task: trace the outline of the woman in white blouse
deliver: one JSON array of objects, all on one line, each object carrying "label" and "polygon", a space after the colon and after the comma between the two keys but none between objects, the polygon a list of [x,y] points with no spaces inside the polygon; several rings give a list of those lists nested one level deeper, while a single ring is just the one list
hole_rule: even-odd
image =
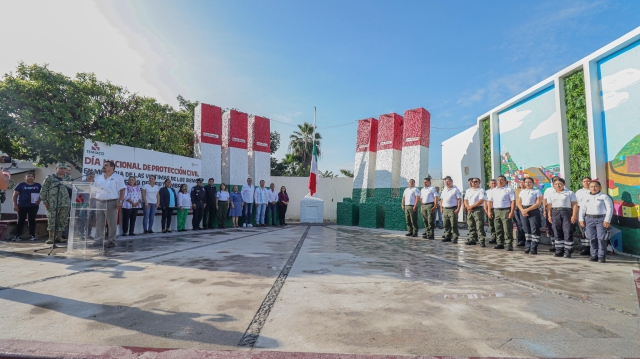
[{"label": "woman in white blouse", "polygon": [[590,242],[590,261],[606,262],[607,244],[607,239],[613,212],[613,203],[611,199],[608,195],[601,193],[601,186],[600,182],[596,180],[592,180],[589,185],[590,193],[584,197],[581,203],[579,215],[580,226],[586,229],[586,235]]},{"label": "woman in white blouse", "polygon": [[138,211],[142,206],[142,194],[140,189],[137,185],[136,177],[130,176],[126,186],[124,200],[122,207],[122,236],[135,236],[134,231]]},{"label": "woman in white blouse", "polygon": [[177,228],[178,231],[186,231],[186,222],[189,210],[192,206],[191,197],[188,192],[188,188],[186,184],[182,184],[179,191],[177,195],[177,205],[178,209],[177,214],[177,219],[178,223]]},{"label": "woman in white blouse", "polygon": [[540,238],[541,218],[539,207],[542,205],[542,195],[539,190],[534,189],[534,182],[532,178],[528,177],[524,179],[525,188],[521,190],[517,199],[517,206],[519,210],[520,222],[522,225],[526,236],[525,249],[525,253],[536,254]]}]

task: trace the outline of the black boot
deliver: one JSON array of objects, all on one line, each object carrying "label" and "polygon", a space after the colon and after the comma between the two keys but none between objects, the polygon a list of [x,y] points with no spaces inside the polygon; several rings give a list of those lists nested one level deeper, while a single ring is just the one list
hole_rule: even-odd
[{"label": "black boot", "polygon": [[518,247],[521,247],[526,245],[526,242],[524,241],[518,241],[517,244]]},{"label": "black boot", "polygon": [[532,241],[530,250],[529,254],[533,255],[537,255],[537,252],[538,242],[534,242]]},{"label": "black boot", "polygon": [[581,255],[590,255],[590,247],[588,246],[583,246],[581,251],[580,254]]},{"label": "black boot", "polygon": [[594,256],[590,256],[589,261],[596,262],[598,261],[598,258]]},{"label": "black boot", "polygon": [[606,263],[606,261],[605,257],[599,257],[598,260],[598,262],[602,263]]},{"label": "black boot", "polygon": [[530,253],[532,243],[531,240],[526,240],[525,245],[525,253]]},{"label": "black boot", "polygon": [[505,248],[504,245],[500,244],[495,246],[494,245],[494,249],[503,249]]},{"label": "black boot", "polygon": [[509,244],[506,249],[508,251],[513,251],[513,246],[510,244]]},{"label": "black boot", "polygon": [[551,252],[555,252],[556,251],[555,246],[552,245],[549,250]]},{"label": "black boot", "polygon": [[564,258],[571,258],[572,251],[570,248],[569,250],[565,250],[564,253]]}]

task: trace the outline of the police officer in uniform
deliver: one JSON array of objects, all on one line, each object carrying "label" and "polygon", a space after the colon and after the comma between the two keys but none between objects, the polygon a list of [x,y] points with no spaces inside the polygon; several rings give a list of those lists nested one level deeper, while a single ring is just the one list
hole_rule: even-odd
[{"label": "police officer in uniform", "polygon": [[458,243],[459,232],[458,231],[458,215],[462,202],[462,195],[459,189],[455,186],[453,184],[452,178],[449,176],[444,177],[445,185],[442,190],[440,200],[440,205],[443,215],[443,219],[445,232],[443,242],[447,242]]},{"label": "police officer in uniform", "polygon": [[562,178],[557,178],[555,185],[555,191],[549,193],[546,198],[549,215],[554,228],[555,240],[555,257],[561,257],[570,258],[573,250],[573,226],[577,221],[577,199],[574,192],[565,188],[565,180]]},{"label": "police officer in uniform", "polygon": [[216,215],[216,209],[217,189],[214,184],[214,178],[209,178],[207,186],[204,186],[205,191],[206,195],[206,202],[204,211],[203,222],[203,227],[206,229],[214,229],[214,220],[217,216]]},{"label": "police officer in uniform", "polygon": [[601,185],[599,181],[595,180],[590,182],[590,194],[583,198],[581,205],[579,214],[580,222],[580,226],[586,230],[587,237],[590,241],[590,261],[606,262],[607,234],[612,216],[613,212],[613,204],[611,199],[608,195],[601,193]]},{"label": "police officer in uniform", "polygon": [[[490,187],[485,193],[487,200],[485,200],[484,205],[485,212],[487,215],[490,230],[491,234],[491,240],[487,243],[492,244],[497,244],[497,235],[495,227],[494,216],[493,216],[494,213],[493,208],[490,207],[488,199],[491,197],[491,193],[497,186],[497,179],[490,179]],[[490,212],[492,215],[489,217]]]},{"label": "police officer in uniform", "polygon": [[431,186],[431,176],[423,179],[424,188],[420,190],[421,208],[421,213],[425,227],[425,231],[422,238],[427,239],[434,239],[435,219],[438,200],[438,194],[435,188]]},{"label": "police officer in uniform", "polygon": [[498,187],[492,190],[491,195],[488,199],[490,208],[493,208],[493,213],[488,214],[491,217],[495,217],[495,225],[498,244],[493,249],[504,249],[506,244],[507,251],[513,251],[513,247],[512,243],[513,239],[513,219],[515,212],[515,192],[507,185],[507,181],[505,176],[502,175],[498,177]]},{"label": "police officer in uniform", "polygon": [[[577,190],[575,193],[578,203],[578,212],[580,212],[581,204],[582,200],[583,200],[591,194],[590,188],[591,178],[589,177],[583,177],[582,184],[583,188]],[[579,255],[590,255],[591,251],[590,250],[590,243],[589,239],[585,236],[585,227],[581,226],[578,226],[580,231],[581,245],[582,249]]]},{"label": "police officer in uniform", "polygon": [[516,199],[520,217],[520,223],[522,224],[526,239],[525,244],[525,253],[537,254],[537,249],[540,239],[540,233],[541,221],[539,208],[542,204],[542,196],[539,190],[534,189],[534,182],[532,178],[528,177],[523,180],[525,188],[521,190]]},{"label": "police officer in uniform", "polygon": [[200,223],[203,217],[206,198],[206,194],[205,190],[202,185],[203,179],[201,178],[196,179],[197,185],[192,187],[190,195],[192,203],[193,215],[192,222],[192,226],[194,230],[201,230]]},{"label": "police officer in uniform", "polygon": [[[517,246],[525,246],[526,238],[524,229],[524,225],[521,220],[521,214],[519,209],[517,205],[516,205],[514,217],[514,221],[516,222],[517,232],[516,230],[517,236]],[[517,200],[520,193],[525,187],[524,179],[517,184],[517,188],[514,191]]]},{"label": "police officer in uniform", "polygon": [[420,200],[420,191],[415,186],[415,180],[410,178],[409,183],[409,187],[404,190],[401,205],[402,210],[405,212],[405,216],[407,227],[408,232],[405,236],[417,237],[418,228],[417,215],[417,210],[418,204]]},{"label": "police officer in uniform", "polygon": [[47,176],[43,184],[40,195],[43,203],[47,211],[49,239],[46,242],[46,244],[53,244],[54,242],[63,243],[68,241],[62,238],[62,232],[66,226],[71,204],[70,202],[71,192],[70,183],[72,179],[68,174],[68,167],[66,163],[58,163],[56,167],[56,173]]},{"label": "police officer in uniform", "polygon": [[465,208],[467,211],[467,221],[469,232],[469,238],[465,245],[476,245],[479,239],[481,247],[486,247],[485,242],[486,234],[484,228],[484,203],[486,199],[486,195],[484,190],[480,188],[480,178],[472,178],[471,187],[465,192],[464,203]]}]

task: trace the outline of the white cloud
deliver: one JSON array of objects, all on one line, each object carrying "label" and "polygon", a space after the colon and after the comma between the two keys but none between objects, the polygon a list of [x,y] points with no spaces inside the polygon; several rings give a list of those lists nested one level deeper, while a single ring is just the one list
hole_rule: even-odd
[{"label": "white cloud", "polygon": [[501,134],[511,131],[519,127],[523,124],[522,120],[528,115],[532,112],[531,110],[517,111],[517,109],[513,109],[499,115],[499,130]]},{"label": "white cloud", "polygon": [[18,62],[23,61],[28,64],[49,64],[50,69],[72,77],[79,72],[94,72],[100,80],[108,80],[119,85],[126,86],[130,91],[155,98],[163,102],[175,104],[176,89],[170,78],[159,76],[159,69],[175,66],[175,62],[170,55],[163,51],[159,41],[145,34],[132,18],[132,10],[123,3],[102,3],[80,0],[67,0],[63,1],[0,1],[0,13],[6,14],[0,24],[0,33],[3,33],[3,45],[6,50],[0,57],[0,73],[4,74],[15,70]]},{"label": "white cloud", "polygon": [[640,82],[640,70],[633,68],[628,68],[615,73],[615,74],[603,77],[600,81],[600,86],[602,91],[603,105],[605,111],[616,107],[627,101],[630,95],[626,92],[617,92],[617,91],[625,88]]},{"label": "white cloud", "polygon": [[553,134],[558,133],[560,129],[560,122],[559,113],[556,111],[546,120],[542,122],[531,132],[530,139],[536,139],[545,136]]},{"label": "white cloud", "polygon": [[299,111],[298,112],[294,112],[288,113],[281,115],[277,114],[273,114],[272,113],[271,118],[281,122],[289,123],[293,123],[295,122],[295,118],[300,116],[303,113]]}]

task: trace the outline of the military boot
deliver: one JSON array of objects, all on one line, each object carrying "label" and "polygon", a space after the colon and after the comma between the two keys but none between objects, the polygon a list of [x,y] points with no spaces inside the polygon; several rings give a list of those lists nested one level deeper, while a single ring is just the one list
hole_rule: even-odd
[{"label": "military boot", "polygon": [[533,242],[529,239],[527,239],[525,243],[525,250],[524,252],[528,254],[528,252],[529,254],[531,249],[532,243]]},{"label": "military boot", "polygon": [[581,251],[580,254],[581,255],[590,255],[590,246],[583,246]]},{"label": "military boot", "polygon": [[48,233],[49,235],[48,240],[44,243],[47,244],[54,244],[55,235],[53,231],[49,231]]},{"label": "military boot", "polygon": [[537,252],[538,242],[531,241],[531,245],[529,254],[533,255],[537,255],[538,254]]},{"label": "military boot", "polygon": [[55,243],[67,243],[67,240],[62,237],[62,233],[60,232],[58,232],[55,239]]}]

